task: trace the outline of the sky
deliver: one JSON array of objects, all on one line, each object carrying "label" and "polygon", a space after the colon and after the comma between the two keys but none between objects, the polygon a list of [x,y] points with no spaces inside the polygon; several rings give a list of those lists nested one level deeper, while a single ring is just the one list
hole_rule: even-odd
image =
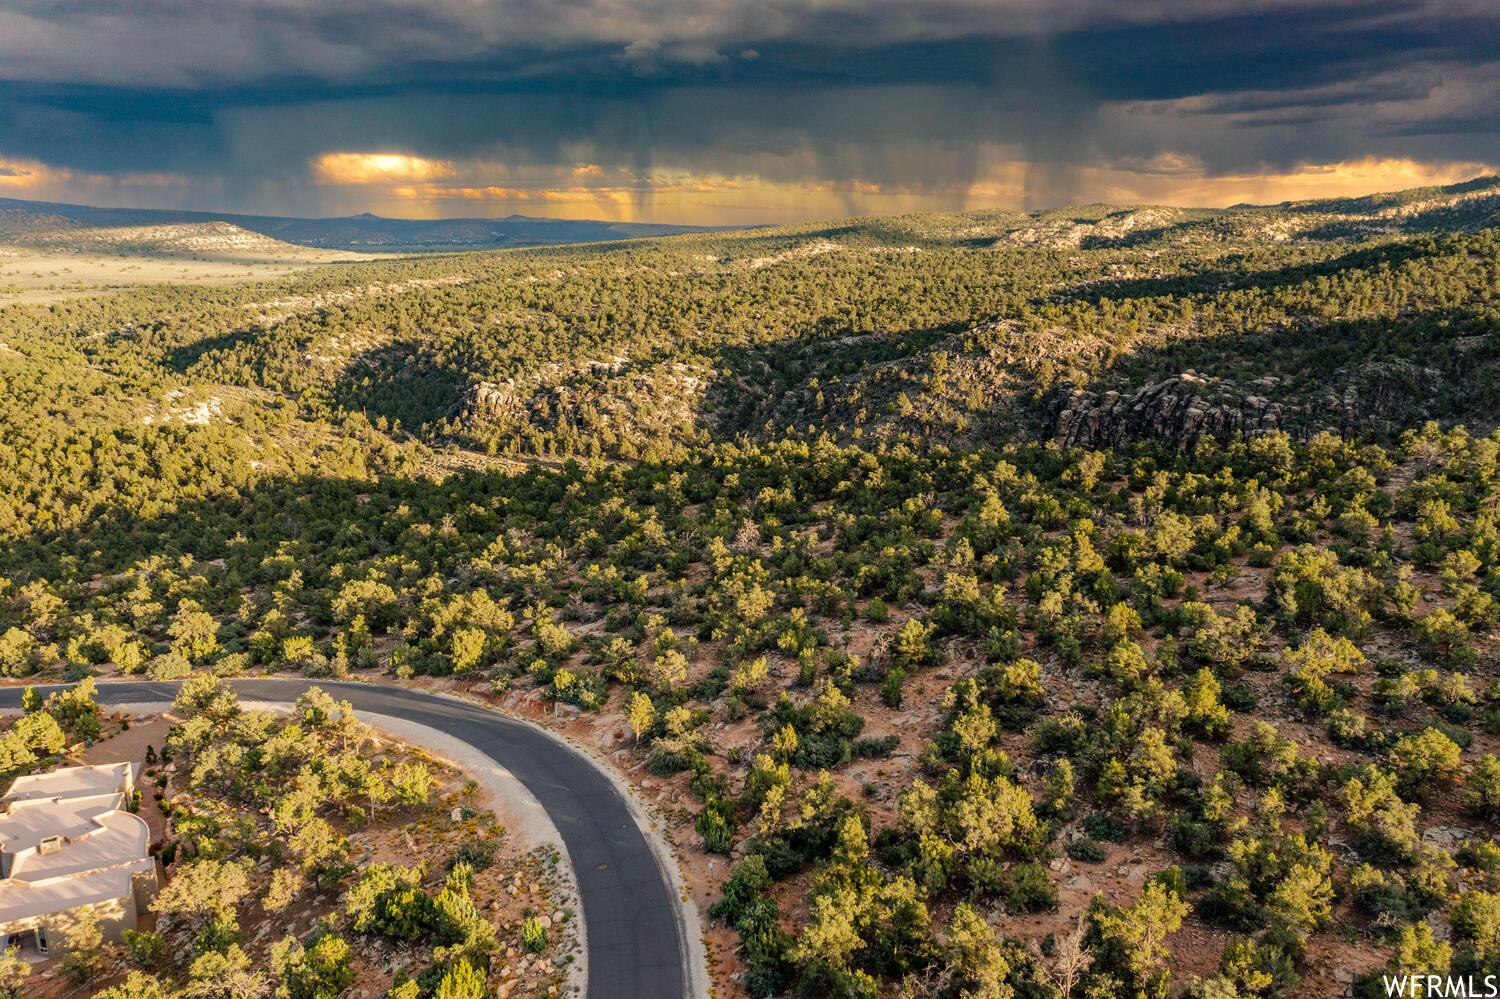
[{"label": "sky", "polygon": [[364,212],[412,218],[519,215],[712,225],[786,222],[851,215],[1112,202],[1213,206],[1349,195],[1462,180],[1500,170],[1500,6],[1489,0],[719,0],[0,0],[0,198],[318,217]]}]

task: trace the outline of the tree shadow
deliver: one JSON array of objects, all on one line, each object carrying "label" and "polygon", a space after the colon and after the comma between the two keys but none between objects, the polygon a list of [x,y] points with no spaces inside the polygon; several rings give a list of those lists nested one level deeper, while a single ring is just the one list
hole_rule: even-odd
[{"label": "tree shadow", "polygon": [[165,359],[165,366],[178,375],[188,375],[193,367],[210,354],[233,351],[237,348],[248,346],[254,338],[265,333],[266,327],[262,322],[247,324],[222,334],[194,341],[171,349]]},{"label": "tree shadow", "polygon": [[412,432],[460,414],[471,376],[451,361],[434,355],[418,339],[385,344],[360,354],[351,360],[343,375],[330,388],[330,402],[348,411],[362,413],[373,421],[383,418]]},{"label": "tree shadow", "polygon": [[1364,247],[1319,260],[1264,269],[1236,270],[1221,267],[1174,275],[1091,281],[1084,285],[1059,291],[1055,296],[1057,300],[1098,305],[1106,300],[1137,300],[1169,296],[1206,295],[1238,290],[1269,290],[1301,284],[1309,280],[1357,269],[1393,268],[1416,259],[1442,255],[1442,248],[1421,242],[1401,242]]},{"label": "tree shadow", "polygon": [[859,378],[878,366],[910,362],[926,356],[938,343],[969,328],[970,324],[957,322],[935,327],[892,334],[856,330],[840,317],[827,317],[813,324],[812,333],[795,339],[763,344],[736,345],[722,349],[714,358],[721,375],[712,380],[698,403],[697,412],[722,434],[756,433],[766,421],[785,411],[788,399],[806,403],[824,386],[833,392],[839,384]]},{"label": "tree shadow", "polygon": [[9,542],[0,552],[0,569],[14,578],[69,578],[85,567],[104,576],[99,585],[111,586],[110,574],[127,570],[143,558],[158,557],[166,566],[187,555],[199,564],[223,558],[228,575],[221,580],[224,596],[237,587],[272,582],[286,575],[285,567],[274,568],[264,561],[273,556],[289,556],[310,579],[333,561],[360,562],[397,550],[408,540],[413,550],[444,551],[444,516],[458,516],[465,531],[500,531],[501,516],[545,516],[564,495],[565,483],[553,472],[462,471],[442,479],[392,474],[371,477],[324,461],[321,474],[265,479],[250,489],[228,489],[210,498],[184,501],[167,513],[145,519],[120,506],[100,509],[83,526],[35,533]]},{"label": "tree shadow", "polygon": [[[1153,407],[1194,406],[1203,411],[1225,406],[1257,414],[1266,412],[1268,403],[1281,408],[1277,428],[1304,439],[1323,431],[1386,442],[1429,420],[1484,429],[1500,421],[1500,320],[1480,307],[1426,310],[1395,318],[1320,320],[1308,318],[1269,328],[1252,328],[1239,333],[1178,339],[1166,345],[1123,351],[1111,365],[1093,376],[1086,389],[1099,399],[1116,392],[1137,409],[1127,418],[1148,427]],[[1058,414],[1067,407],[1075,387],[1065,383],[1048,393],[1035,413],[1044,432],[1055,432]],[[1224,441],[1236,435],[1216,433]],[[1154,388],[1151,399],[1141,393]]]}]

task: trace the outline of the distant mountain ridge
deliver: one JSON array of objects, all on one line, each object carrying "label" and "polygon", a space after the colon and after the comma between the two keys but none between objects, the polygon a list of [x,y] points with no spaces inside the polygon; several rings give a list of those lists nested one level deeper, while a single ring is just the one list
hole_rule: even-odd
[{"label": "distant mountain ridge", "polygon": [[[1260,238],[1323,241],[1400,233],[1464,231],[1500,225],[1500,177],[1486,176],[1455,184],[1382,193],[1356,198],[1333,198],[1258,205],[1241,204],[1222,209],[1096,204],[1025,212],[998,210],[925,216],[934,219],[965,217],[981,220],[997,236],[997,245],[1094,248],[1131,246],[1160,240],[1193,242],[1199,239]],[[30,236],[82,227],[97,228],[227,223],[267,238],[311,248],[360,252],[440,252],[533,247],[768,228],[763,226],[702,226],[553,219],[513,215],[504,218],[390,219],[369,213],[329,218],[262,216],[215,212],[114,208],[0,198],[0,236],[22,234]],[[802,223],[793,230],[824,223]]]},{"label": "distant mountain ridge", "polygon": [[515,215],[500,219],[467,218],[422,220],[392,219],[369,214],[332,218],[271,217],[228,213],[98,207],[0,198],[0,210],[13,222],[32,214],[38,229],[71,223],[89,227],[130,227],[225,222],[269,238],[310,247],[369,252],[435,252],[559,245],[722,231],[746,227],[714,227],[538,218]]}]

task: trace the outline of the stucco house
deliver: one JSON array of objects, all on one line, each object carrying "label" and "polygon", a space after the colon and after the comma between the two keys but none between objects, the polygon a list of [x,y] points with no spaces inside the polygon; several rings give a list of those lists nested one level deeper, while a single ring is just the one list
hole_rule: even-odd
[{"label": "stucco house", "polygon": [[70,929],[86,911],[94,915],[106,941],[119,942],[124,929],[133,929],[158,890],[155,858],[149,855],[150,835],[146,821],[127,810],[135,789],[131,763],[64,768],[50,773],[18,777],[0,803],[0,942],[33,944],[43,953],[67,948]]}]

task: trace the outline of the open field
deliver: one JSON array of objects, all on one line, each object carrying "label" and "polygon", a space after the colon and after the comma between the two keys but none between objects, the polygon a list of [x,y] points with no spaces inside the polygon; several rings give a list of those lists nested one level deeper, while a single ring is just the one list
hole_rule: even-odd
[{"label": "open field", "polygon": [[46,304],[82,295],[113,292],[128,287],[159,284],[222,285],[282,278],[324,263],[372,258],[367,254],[310,248],[269,239],[223,223],[101,229],[75,228],[29,231],[0,227],[0,305],[15,303]]},{"label": "open field", "polygon": [[341,253],[309,250],[279,258],[221,259],[165,258],[130,255],[108,256],[44,252],[8,247],[0,248],[0,304],[48,304],[68,298],[113,291],[134,286],[158,284],[219,285],[278,279],[345,256]]}]

